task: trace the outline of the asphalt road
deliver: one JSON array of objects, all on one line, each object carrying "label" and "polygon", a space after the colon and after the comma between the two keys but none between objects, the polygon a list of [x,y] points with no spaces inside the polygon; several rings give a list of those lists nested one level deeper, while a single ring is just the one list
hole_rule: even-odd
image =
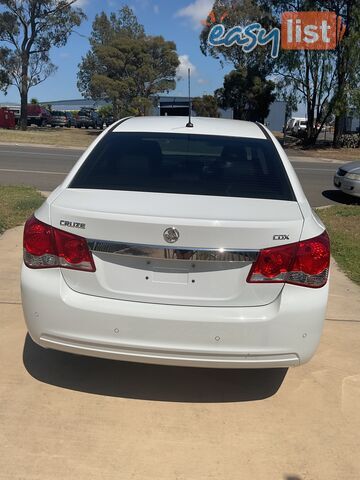
[{"label": "asphalt road", "polygon": [[[60,184],[82,153],[80,150],[34,147],[15,145],[0,145],[0,185],[31,185],[43,191],[50,191]],[[291,159],[307,196],[313,207],[327,205],[333,203],[350,203],[352,198],[346,198],[333,188],[333,175],[340,164],[334,163],[327,163],[310,160],[305,157],[301,158]]]}]

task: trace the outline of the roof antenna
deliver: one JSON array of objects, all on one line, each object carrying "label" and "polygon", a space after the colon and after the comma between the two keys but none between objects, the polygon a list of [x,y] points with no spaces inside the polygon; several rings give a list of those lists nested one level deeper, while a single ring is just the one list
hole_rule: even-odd
[{"label": "roof antenna", "polygon": [[194,126],[191,120],[192,120],[191,116],[192,114],[192,110],[191,91],[191,70],[189,67],[188,72],[188,88],[189,106],[189,121],[186,125],[187,128],[193,128]]}]

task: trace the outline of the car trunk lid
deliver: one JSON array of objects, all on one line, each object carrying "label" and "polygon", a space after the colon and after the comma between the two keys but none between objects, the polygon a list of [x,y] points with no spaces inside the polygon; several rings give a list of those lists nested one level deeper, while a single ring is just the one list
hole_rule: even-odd
[{"label": "car trunk lid", "polygon": [[[77,292],[101,297],[149,303],[201,306],[254,306],[268,304],[275,300],[282,290],[282,284],[250,284],[246,282],[252,263],[261,249],[299,241],[303,224],[303,218],[297,202],[274,200],[118,191],[75,189],[65,189],[51,206],[51,221],[53,226],[85,237],[93,253],[96,269],[95,274],[69,270],[61,271],[66,283]],[[166,241],[165,230],[176,228],[180,237],[172,245]]]}]

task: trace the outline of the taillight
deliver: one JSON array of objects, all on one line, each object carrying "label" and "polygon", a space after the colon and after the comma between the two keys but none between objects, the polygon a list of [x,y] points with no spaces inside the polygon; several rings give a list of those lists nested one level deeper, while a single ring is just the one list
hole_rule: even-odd
[{"label": "taillight", "polygon": [[252,267],[247,280],[250,283],[286,283],[315,288],[323,287],[327,283],[329,271],[330,259],[330,243],[328,235],[325,231],[321,236],[293,244],[261,250],[257,260]]},{"label": "taillight", "polygon": [[31,268],[49,268],[58,267],[58,260],[53,228],[50,226],[39,221],[33,216],[25,223],[23,244],[24,250],[24,261],[27,266]]},{"label": "taillight", "polygon": [[33,216],[26,222],[24,230],[24,239],[23,243],[24,249],[24,263],[30,268],[36,269],[61,267],[62,268],[95,272],[95,266],[91,252],[89,250],[86,239],[55,228],[39,221]]}]

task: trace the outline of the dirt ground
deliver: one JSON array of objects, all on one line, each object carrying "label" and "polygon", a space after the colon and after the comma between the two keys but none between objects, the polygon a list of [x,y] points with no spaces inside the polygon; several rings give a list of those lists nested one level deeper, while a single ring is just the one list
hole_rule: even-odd
[{"label": "dirt ground", "polygon": [[0,394],[0,479],[53,480],[75,479],[176,480],[358,480],[360,476],[360,458],[358,454],[360,439],[360,320],[359,316],[360,289],[349,282],[333,283],[329,310],[321,345],[316,355],[308,365],[288,370],[244,370],[234,371],[191,369],[140,365],[81,357],[45,350],[35,345],[27,336],[21,310],[18,278],[21,259],[21,227],[7,232],[0,239],[0,359],[1,371]]},{"label": "dirt ground", "polygon": [[326,147],[328,148],[306,148],[308,149],[295,148],[288,146],[286,150],[289,156],[300,156],[311,157],[315,159],[319,159],[324,158],[328,159],[344,161],[349,162],[356,160],[360,160],[360,149],[342,148],[337,149]]},{"label": "dirt ground", "polygon": [[[315,159],[319,159],[323,158],[350,162],[354,160],[360,160],[360,149],[356,148],[332,148],[329,141],[318,140],[317,144],[313,147],[303,148],[297,137],[286,136],[285,148],[288,154],[292,156],[298,156],[311,157]],[[284,134],[281,132],[273,132],[273,133],[282,145],[284,142]]]},{"label": "dirt ground", "polygon": [[49,146],[66,147],[85,148],[89,146],[92,142],[101,132],[101,130],[69,128],[53,128],[49,127],[45,128],[30,127],[27,131],[0,129],[0,142],[5,143],[31,144]]}]

